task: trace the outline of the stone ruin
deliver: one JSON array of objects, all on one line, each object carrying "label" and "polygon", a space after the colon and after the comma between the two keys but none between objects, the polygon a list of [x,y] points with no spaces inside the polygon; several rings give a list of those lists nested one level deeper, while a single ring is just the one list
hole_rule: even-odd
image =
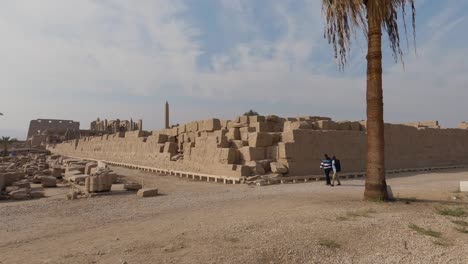
[{"label": "stone ruin", "polygon": [[136,131],[136,130],[141,131],[143,130],[143,122],[140,118],[137,123],[132,120],[134,119],[126,120],[119,120],[121,119],[110,120],[97,118],[96,120],[90,123],[90,130],[98,133],[96,134],[110,134],[119,132],[123,132]]},{"label": "stone ruin", "polygon": [[121,184],[124,180],[123,189],[130,191],[138,191],[137,196],[142,197],[157,196],[157,189],[153,188],[145,188],[140,184],[132,182],[127,182],[111,170],[106,163],[66,158],[56,154],[50,155],[41,153],[39,154],[30,154],[11,157],[0,157],[0,199],[21,200],[40,198],[45,197],[45,188],[64,187],[70,187],[69,191],[66,195],[67,199],[71,200],[84,197],[90,197],[94,194],[104,192],[110,192],[112,188],[113,184]]},{"label": "stone ruin", "polygon": [[80,132],[80,123],[70,120],[48,119],[38,119],[36,120],[31,120],[30,123],[27,136],[27,140],[29,144],[34,146],[49,143],[58,143],[62,141],[62,140],[71,139],[78,137]]},{"label": "stone ruin", "polygon": [[[242,180],[250,177],[266,175],[270,177],[286,177],[322,174],[318,164],[324,153],[337,156],[341,161],[344,173],[365,171],[366,163],[366,123],[347,121],[336,122],[326,117],[311,116],[287,118],[270,115],[268,116],[240,116],[232,120],[208,119],[150,132],[146,131],[132,131],[94,137],[86,137],[47,147],[51,152],[71,157],[101,160],[114,163],[175,172],[179,174],[196,173],[207,176],[215,175],[237,180]],[[386,124],[386,166],[388,170],[442,166],[463,165],[468,163],[468,130],[456,129],[441,129],[436,121],[405,124]]]}]

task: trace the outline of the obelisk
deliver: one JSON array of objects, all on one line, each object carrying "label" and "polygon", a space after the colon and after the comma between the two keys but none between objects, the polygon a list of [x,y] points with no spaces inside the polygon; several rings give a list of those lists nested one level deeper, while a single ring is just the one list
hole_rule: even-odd
[{"label": "obelisk", "polygon": [[169,123],[169,105],[167,101],[166,100],[165,107],[165,128],[170,128]]}]

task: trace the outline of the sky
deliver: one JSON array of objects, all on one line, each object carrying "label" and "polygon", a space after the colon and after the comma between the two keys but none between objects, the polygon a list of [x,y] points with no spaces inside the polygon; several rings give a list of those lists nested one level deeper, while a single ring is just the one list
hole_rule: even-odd
[{"label": "sky", "polygon": [[[0,136],[13,136],[24,140],[30,120],[40,118],[67,119],[79,121],[82,129],[88,129],[90,122],[98,117],[110,119],[143,119],[144,130],[154,130],[164,127],[164,102],[168,100],[171,110],[171,124],[181,123],[213,117],[231,119],[251,109],[263,114],[274,114],[287,117],[311,115],[329,116],[336,120],[365,120],[366,40],[358,33],[353,39],[349,62],[343,72],[339,70],[331,48],[323,36],[324,25],[320,0],[66,0],[2,0],[0,11],[0,112]],[[458,122],[468,120],[468,50],[466,29],[468,25],[468,0],[416,0],[417,7],[415,51],[413,43],[402,40],[405,56],[405,65],[394,63],[388,42],[384,42],[383,83],[386,122],[397,123],[438,119],[443,127],[456,127]]]}]

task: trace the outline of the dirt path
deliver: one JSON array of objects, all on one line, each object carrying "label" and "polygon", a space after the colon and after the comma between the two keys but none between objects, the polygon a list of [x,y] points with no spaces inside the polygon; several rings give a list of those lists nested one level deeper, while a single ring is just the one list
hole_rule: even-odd
[{"label": "dirt path", "polygon": [[[56,196],[38,200],[0,203],[0,263],[357,263],[468,263],[468,235],[455,230],[451,220],[468,221],[467,217],[448,217],[436,213],[435,208],[463,208],[468,212],[468,198],[456,193],[459,179],[468,179],[468,171],[449,171],[426,174],[406,175],[388,180],[395,195],[401,198],[418,198],[415,202],[371,203],[361,201],[364,180],[348,180],[339,187],[327,187],[321,182],[254,187],[243,185],[228,185],[187,181],[170,176],[160,176],[115,167],[118,173],[143,183],[147,186],[157,186],[162,194],[158,197],[138,199],[134,193],[116,191],[109,195],[71,201],[66,201],[61,193],[66,192],[66,188],[48,189],[47,194]],[[424,228],[440,232],[440,238],[423,235],[409,228],[411,223]],[[463,199],[452,200],[453,195]]]}]

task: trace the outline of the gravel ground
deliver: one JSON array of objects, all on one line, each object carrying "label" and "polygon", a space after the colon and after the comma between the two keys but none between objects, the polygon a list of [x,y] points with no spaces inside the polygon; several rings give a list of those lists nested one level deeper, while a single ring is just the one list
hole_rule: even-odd
[{"label": "gravel ground", "polygon": [[[46,190],[47,198],[20,202],[0,201],[0,263],[258,263],[468,263],[468,235],[457,230],[453,220],[468,221],[467,215],[461,217],[445,216],[437,213],[437,208],[461,208],[468,212],[468,195],[456,192],[459,180],[468,180],[468,171],[458,170],[421,174],[404,174],[388,180],[399,201],[387,203],[362,202],[364,180],[344,180],[342,186],[328,187],[320,182],[253,187],[245,185],[230,185],[182,180],[172,176],[162,176],[120,168],[113,168],[121,175],[142,183],[147,187],[158,187],[161,195],[149,198],[137,198],[135,193],[119,190],[122,186],[117,185],[111,194],[70,201],[65,200],[66,186]],[[430,236],[409,228],[410,224],[439,232]]]}]

